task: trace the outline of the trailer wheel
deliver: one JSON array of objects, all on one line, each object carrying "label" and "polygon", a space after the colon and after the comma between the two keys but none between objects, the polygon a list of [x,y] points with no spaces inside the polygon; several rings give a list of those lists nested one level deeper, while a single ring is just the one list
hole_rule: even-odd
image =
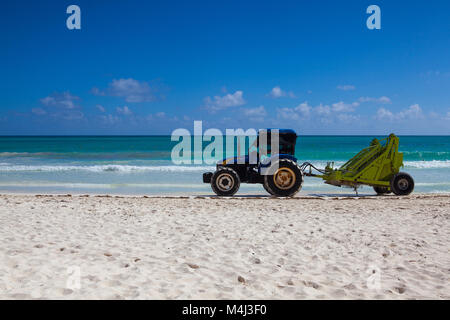
[{"label": "trailer wheel", "polygon": [[215,171],[211,179],[211,186],[213,191],[219,196],[233,196],[238,190],[240,186],[240,179],[238,174],[234,170],[230,168],[223,167]]},{"label": "trailer wheel", "polygon": [[301,189],[303,182],[303,174],[300,168],[297,163],[291,160],[287,159],[281,159],[272,166],[278,166],[270,170],[274,170],[274,175],[264,175],[264,188],[272,195],[280,197],[290,197],[296,194]]},{"label": "trailer wheel", "polygon": [[391,189],[395,195],[403,196],[405,195],[409,195],[414,189],[414,181],[412,177],[408,174],[406,173],[400,172],[396,174],[395,174],[390,181]]},{"label": "trailer wheel", "polygon": [[378,195],[388,194],[392,192],[386,187],[382,187],[374,186],[373,188],[374,190],[377,194]]}]

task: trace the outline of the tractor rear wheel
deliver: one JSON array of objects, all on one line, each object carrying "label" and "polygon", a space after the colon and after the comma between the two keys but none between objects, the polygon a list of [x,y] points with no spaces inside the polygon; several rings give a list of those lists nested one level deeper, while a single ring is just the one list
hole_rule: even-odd
[{"label": "tractor rear wheel", "polygon": [[391,189],[395,195],[403,196],[405,195],[409,195],[414,189],[414,181],[412,177],[408,174],[407,173],[399,172],[393,176],[390,182]]},{"label": "tractor rear wheel", "polygon": [[264,175],[264,188],[272,195],[280,197],[290,197],[296,194],[301,189],[303,182],[303,174],[300,168],[296,162],[288,159],[282,159],[272,164],[271,168],[269,169],[272,175]]},{"label": "tractor rear wheel", "polygon": [[268,188],[264,182],[263,185],[263,186],[266,191],[267,192],[271,195],[273,195],[271,189]]},{"label": "tractor rear wheel", "polygon": [[388,194],[392,192],[387,188],[389,187],[384,187],[374,186],[373,188],[374,190],[377,194],[378,195]]},{"label": "tractor rear wheel", "polygon": [[211,186],[213,191],[219,196],[233,196],[238,190],[240,186],[240,179],[238,174],[232,168],[223,167],[215,171],[211,179]]}]

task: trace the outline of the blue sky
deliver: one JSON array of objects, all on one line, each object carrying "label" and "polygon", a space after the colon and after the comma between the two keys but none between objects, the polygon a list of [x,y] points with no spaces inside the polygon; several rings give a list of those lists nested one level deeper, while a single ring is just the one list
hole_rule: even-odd
[{"label": "blue sky", "polygon": [[[254,128],[275,127],[292,128],[304,134],[450,134],[450,1],[233,1],[121,1],[117,0],[19,1],[3,2],[0,8],[0,135],[151,134],[169,134],[176,128],[193,129],[193,120],[204,120],[203,128]],[[81,9],[81,30],[69,30],[66,26],[66,7],[76,3]],[[381,30],[368,30],[366,9],[371,3],[381,7]]]}]

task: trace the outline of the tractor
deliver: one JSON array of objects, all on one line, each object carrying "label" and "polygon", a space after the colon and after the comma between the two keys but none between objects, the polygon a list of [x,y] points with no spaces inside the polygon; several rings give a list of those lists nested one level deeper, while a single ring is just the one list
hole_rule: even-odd
[{"label": "tractor", "polygon": [[[296,194],[301,189],[305,176],[315,177],[323,179],[325,183],[336,186],[353,188],[358,195],[357,189],[363,185],[372,186],[377,195],[392,193],[401,196],[408,195],[414,190],[414,180],[409,174],[398,171],[403,165],[403,154],[398,152],[399,139],[394,133],[381,140],[373,139],[369,147],[362,150],[339,168],[334,168],[334,162],[328,162],[327,166],[323,169],[316,168],[313,164],[306,162],[298,164],[295,155],[295,149],[297,134],[292,129],[268,129],[259,131],[255,141],[256,147],[256,161],[252,161],[249,155],[229,158],[218,162],[215,173],[207,172],[203,174],[203,182],[211,184],[212,190],[219,196],[233,196],[238,190],[241,183],[257,183],[262,184],[265,190],[274,197],[290,197]],[[276,132],[278,139],[278,148],[272,148],[271,143],[271,136]],[[261,139],[263,134],[265,139]]]}]

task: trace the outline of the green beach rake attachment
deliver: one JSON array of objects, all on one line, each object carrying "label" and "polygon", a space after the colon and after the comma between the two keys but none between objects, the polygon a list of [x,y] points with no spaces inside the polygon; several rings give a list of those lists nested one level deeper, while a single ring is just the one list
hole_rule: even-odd
[{"label": "green beach rake attachment", "polygon": [[[390,134],[388,137],[381,140],[373,139],[369,147],[362,150],[338,169],[334,169],[334,163],[328,162],[327,166],[323,169],[319,169],[315,167],[310,163],[306,162],[300,166],[305,175],[322,178],[328,184],[341,187],[344,186],[354,188],[357,194],[357,188],[363,185],[372,186],[377,194],[386,194],[392,192],[397,195],[408,195],[414,190],[414,180],[410,175],[399,171],[403,164],[403,153],[398,153],[399,139],[395,134]],[[314,175],[313,169],[320,173]]]}]

